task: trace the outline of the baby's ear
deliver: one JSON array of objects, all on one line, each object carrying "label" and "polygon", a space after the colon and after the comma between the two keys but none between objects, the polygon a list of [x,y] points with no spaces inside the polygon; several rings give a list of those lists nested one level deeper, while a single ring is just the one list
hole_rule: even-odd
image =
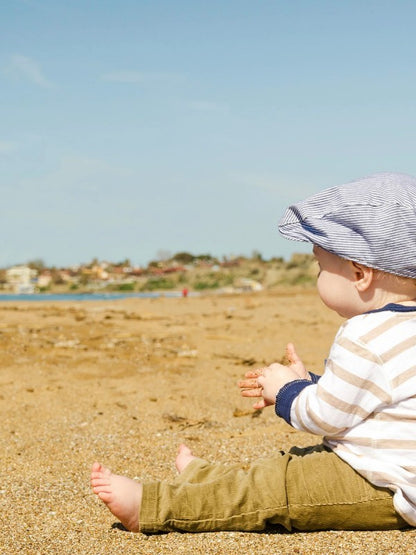
[{"label": "baby's ear", "polygon": [[373,281],[374,275],[374,270],[369,267],[357,262],[351,261],[353,272],[353,277],[355,286],[360,293],[365,292],[369,288]]}]

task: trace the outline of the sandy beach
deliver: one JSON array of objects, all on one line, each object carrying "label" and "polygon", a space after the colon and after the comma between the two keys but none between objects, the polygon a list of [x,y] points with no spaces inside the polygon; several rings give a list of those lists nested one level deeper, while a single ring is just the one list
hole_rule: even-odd
[{"label": "sandy beach", "polygon": [[89,488],[89,471],[94,459],[106,463],[113,471],[141,480],[168,479],[175,475],[174,461],[178,445],[184,441],[199,457],[226,463],[245,462],[283,448],[316,444],[320,439],[294,430],[276,418],[271,409],[259,413],[252,410],[250,400],[241,398],[236,383],[247,370],[281,359],[287,342],[292,340],[308,368],[319,373],[341,319],[324,307],[313,290],[291,288],[251,294],[189,298],[127,299],[114,301],[0,303],[0,358],[1,472],[0,499],[2,510],[0,554],[192,554],[308,554],[323,553],[414,554],[416,531],[287,533],[283,532],[251,533],[227,532],[204,534],[173,533],[149,536],[125,532]]}]

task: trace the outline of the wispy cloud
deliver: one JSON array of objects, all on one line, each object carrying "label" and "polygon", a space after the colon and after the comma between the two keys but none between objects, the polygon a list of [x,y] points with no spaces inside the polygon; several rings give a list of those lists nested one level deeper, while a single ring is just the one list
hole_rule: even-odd
[{"label": "wispy cloud", "polygon": [[55,191],[66,192],[72,194],[89,194],[94,195],[107,189],[111,189],[114,183],[122,182],[130,177],[130,173],[128,169],[115,167],[103,160],[83,156],[72,155],[61,158],[54,170],[39,177],[26,178],[21,181],[21,185],[26,189],[50,194],[51,191]]},{"label": "wispy cloud", "polygon": [[228,107],[223,104],[211,101],[198,100],[200,101],[192,101],[190,104],[191,109],[198,111],[209,112],[223,112],[228,111]]},{"label": "wispy cloud", "polygon": [[18,54],[16,54],[11,57],[11,69],[25,79],[38,86],[45,88],[52,88],[54,85],[44,74],[40,66],[37,61],[29,57]]},{"label": "wispy cloud", "polygon": [[107,81],[123,83],[143,83],[148,81],[148,77],[143,73],[136,71],[115,71],[117,72],[112,72],[101,75],[102,80]]},{"label": "wispy cloud", "polygon": [[166,72],[143,72],[132,70],[123,70],[119,71],[109,72],[101,75],[101,80],[112,82],[132,84],[144,84],[177,80],[181,77],[179,74]]},{"label": "wispy cloud", "polygon": [[16,151],[18,147],[18,143],[14,141],[4,141],[0,140],[0,156],[6,156],[11,154]]}]

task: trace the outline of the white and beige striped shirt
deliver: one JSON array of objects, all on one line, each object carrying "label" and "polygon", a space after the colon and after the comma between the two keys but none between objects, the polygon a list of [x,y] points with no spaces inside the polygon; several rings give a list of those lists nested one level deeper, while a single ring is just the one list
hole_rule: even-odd
[{"label": "white and beige striped shirt", "polygon": [[373,484],[388,488],[394,492],[394,507],[410,525],[416,526],[416,310],[402,312],[397,305],[388,305],[385,309],[351,318],[340,328],[330,352],[323,375],[318,383],[304,388],[294,400],[290,412],[291,424],[296,428],[324,436],[324,443]]}]

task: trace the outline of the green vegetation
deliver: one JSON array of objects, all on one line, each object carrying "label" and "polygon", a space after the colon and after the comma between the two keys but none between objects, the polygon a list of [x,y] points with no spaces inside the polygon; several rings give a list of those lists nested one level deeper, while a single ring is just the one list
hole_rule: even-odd
[{"label": "green vegetation", "polygon": [[[165,258],[150,262],[146,268],[132,266],[128,259],[118,263],[104,262],[94,259],[88,264],[70,268],[46,268],[41,259],[31,260],[30,265],[37,273],[39,280],[37,291],[65,292],[70,291],[88,292],[97,290],[126,292],[139,291],[189,290],[200,291],[230,288],[241,290],[279,287],[283,286],[312,287],[316,284],[317,266],[311,254],[294,254],[287,262],[281,257],[274,257],[266,261],[260,252],[254,250],[251,257],[239,256],[216,258],[208,254],[194,255],[188,252],[182,251],[172,256],[163,250]],[[6,270],[0,268],[0,289],[12,290],[14,284],[8,283]]]},{"label": "green vegetation", "polygon": [[208,289],[216,289],[220,287],[219,282],[217,281],[196,281],[193,285],[195,289],[195,290],[200,291]]},{"label": "green vegetation", "polygon": [[175,288],[175,283],[172,279],[163,277],[156,278],[150,278],[144,283],[140,289],[142,291],[169,290]]},{"label": "green vegetation", "polygon": [[39,293],[44,293],[49,292],[50,288],[45,286],[46,287],[39,287]]},{"label": "green vegetation", "polygon": [[235,276],[231,273],[218,272],[214,272],[210,271],[202,274],[200,270],[191,284],[195,290],[217,289],[221,287],[232,286],[234,283]]},{"label": "green vegetation", "polygon": [[117,290],[126,292],[130,291],[130,292],[135,290],[135,283],[131,282],[127,282],[129,283],[122,283],[117,285]]},{"label": "green vegetation", "polygon": [[195,259],[195,256],[187,252],[179,252],[172,257],[172,259],[181,264],[187,265],[193,263]]}]

